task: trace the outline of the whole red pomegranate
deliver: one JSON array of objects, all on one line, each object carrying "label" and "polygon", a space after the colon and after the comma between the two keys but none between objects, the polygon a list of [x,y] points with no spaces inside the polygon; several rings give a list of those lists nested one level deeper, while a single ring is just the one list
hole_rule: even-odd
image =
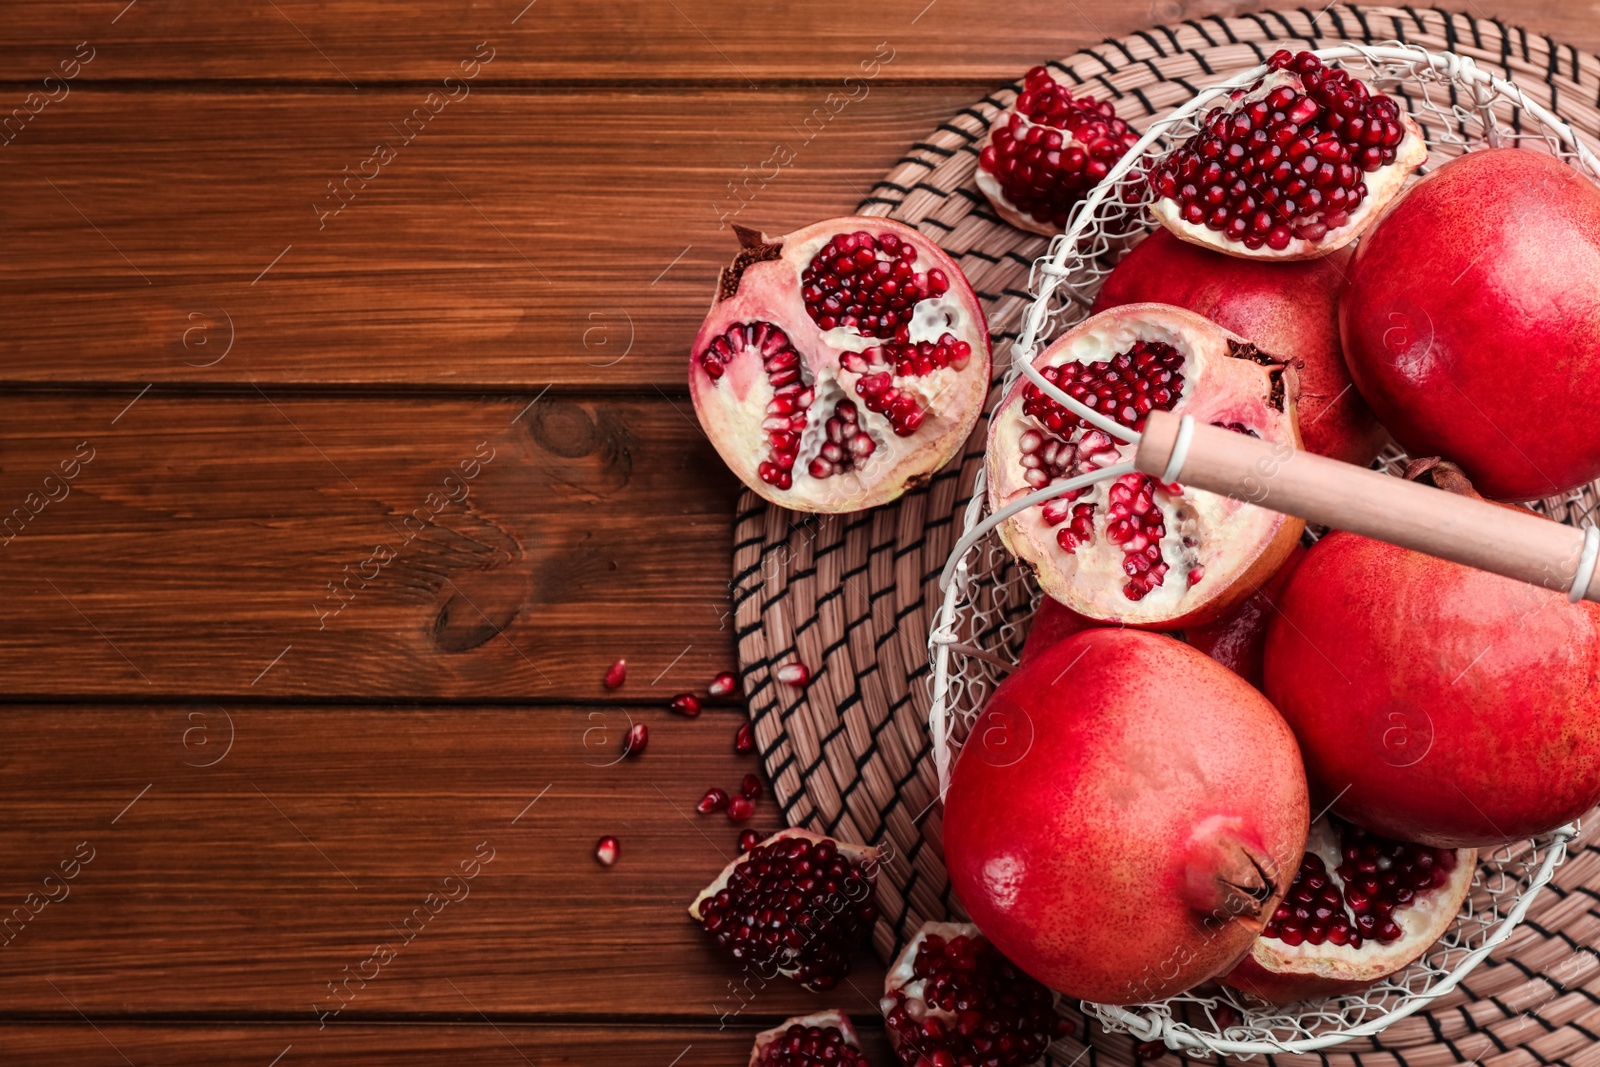
[{"label": "whole red pomegranate", "polygon": [[691,347],[688,386],[701,426],[731,470],[759,495],[786,508],[816,512],[856,512],[894,499],[924,482],[963,446],[979,415],[989,387],[990,345],[983,310],[955,262],[916,229],[884,218],[846,217],[817,223],[775,239],[736,225],[742,249],[721,275],[712,306]]},{"label": "whole red pomegranate", "polygon": [[1337,813],[1388,837],[1439,847],[1490,846],[1548,831],[1586,813],[1600,798],[1600,604],[1568,602],[1566,595],[1341,531],[1322,538],[1293,571],[1268,632],[1264,666],[1265,691],[1292,726],[1302,747],[1309,776]]},{"label": "whole red pomegranate", "polygon": [[1000,951],[1040,981],[1072,997],[1125,1005],[1168,997],[1227,971],[1242,957],[1287,890],[1303,853],[1310,816],[1305,777],[1292,733],[1265,698],[1232,672],[1172,638],[1133,630],[1100,628],[1071,637],[1024,664],[997,688],[959,755],[945,800],[943,842],[952,885],[973,920]]},{"label": "whole red pomegranate", "polygon": [[1376,456],[1387,434],[1351,384],[1338,335],[1338,298],[1345,285],[1351,253],[1340,249],[1323,258],[1287,263],[1264,262],[1224,255],[1181,240],[1165,229],[1155,231],[1131,251],[1109,275],[1094,304],[1094,311],[1142,302],[1169,304],[1189,309],[1297,366],[1300,389],[1298,404],[1299,427],[1305,450],[1364,466]]},{"label": "whole red pomegranate", "polygon": [[1401,444],[1414,455],[1442,455],[1462,465],[1482,493],[1501,500],[1529,500],[1563,492],[1600,477],[1600,424],[1592,414],[1600,384],[1600,188],[1552,156],[1524,149],[1506,148],[1469,153],[1442,166],[1417,184],[1360,245],[1341,307],[1341,329],[1349,368],[1358,389]]}]

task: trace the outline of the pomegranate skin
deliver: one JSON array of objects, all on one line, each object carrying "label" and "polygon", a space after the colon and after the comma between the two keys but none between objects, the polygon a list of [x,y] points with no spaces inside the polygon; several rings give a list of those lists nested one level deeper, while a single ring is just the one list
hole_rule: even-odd
[{"label": "pomegranate skin", "polygon": [[1600,190],[1568,166],[1543,153],[1511,148],[1472,152],[1448,163],[1421,181],[1380,221],[1359,247],[1339,313],[1348,366],[1358,389],[1399,442],[1415,456],[1441,455],[1462,465],[1482,494],[1501,500],[1529,500],[1570,490],[1600,476],[1600,425],[1592,416],[1600,379]]},{"label": "pomegranate skin", "polygon": [[1320,540],[1295,569],[1268,631],[1264,668],[1266,692],[1297,733],[1314,789],[1334,803],[1335,813],[1386,836],[1439,847],[1491,846],[1548,831],[1584,814],[1600,800],[1600,604],[1569,604],[1564,595],[1341,531]]},{"label": "pomegranate skin", "polygon": [[1346,281],[1352,252],[1344,248],[1316,260],[1278,262],[1229,256],[1185,241],[1160,228],[1135,247],[1108,276],[1092,308],[1096,312],[1133,303],[1152,302],[1178,306],[1192,311],[1245,338],[1267,352],[1296,363],[1300,387],[1298,402],[1299,425],[1305,450],[1364,466],[1377,455],[1388,435],[1353,387],[1341,348],[1337,322],[1338,300]]},{"label": "pomegranate skin", "polygon": [[997,688],[956,761],[945,802],[943,842],[952,885],[974,922],[1005,955],[1037,979],[1071,997],[1127,1005],[1171,996],[1228,970],[1243,956],[1290,884],[1303,853],[1309,819],[1307,787],[1292,733],[1264,697],[1227,669],[1170,637],[1125,629],[1094,629],[1058,643],[1020,667]]}]

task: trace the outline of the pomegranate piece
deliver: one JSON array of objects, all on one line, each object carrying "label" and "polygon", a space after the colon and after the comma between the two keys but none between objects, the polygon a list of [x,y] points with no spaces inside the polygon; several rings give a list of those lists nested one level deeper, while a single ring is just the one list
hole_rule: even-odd
[{"label": "pomegranate piece", "polygon": [[723,789],[716,787],[711,787],[696,805],[697,812],[701,814],[708,814],[725,809],[729,801],[729,796]]},{"label": "pomegranate piece", "polygon": [[1291,883],[1311,819],[1306,781],[1293,735],[1271,704],[1238,676],[1173,638],[1129,629],[1101,628],[1078,633],[1024,663],[996,688],[956,760],[945,800],[944,848],[951,884],[970,916],[1000,951],[1027,973],[1071,998],[1126,1005],[1168,998],[1231,969],[1247,951]]},{"label": "pomegranate piece", "polygon": [[811,676],[809,668],[803,663],[796,661],[781,665],[777,668],[775,675],[778,681],[795,688],[803,688],[809,681]]},{"label": "pomegranate piece", "polygon": [[729,799],[727,806],[727,818],[733,822],[743,822],[752,816],[754,811],[754,804],[752,800],[744,796],[734,796]]},{"label": "pomegranate piece", "polygon": [[1407,176],[1425,162],[1428,150],[1420,130],[1395,100],[1338,68],[1328,67],[1313,53],[1281,50],[1268,59],[1268,74],[1253,87],[1236,92],[1226,106],[1214,107],[1202,118],[1199,131],[1152,167],[1148,180],[1157,199],[1151,207],[1158,220],[1179,238],[1235,256],[1288,260],[1318,257],[1351,243],[1401,191]]},{"label": "pomegranate piece", "polygon": [[997,115],[979,149],[979,166],[975,181],[1000,216],[1015,227],[1049,237],[1063,231],[1073,209],[1138,140],[1139,135],[1117,116],[1113,104],[1090,95],[1073,96],[1070,90],[1056,81],[1044,66],[1036,66],[1027,73],[1023,89],[1012,106]]},{"label": "pomegranate piece", "polygon": [[755,748],[755,740],[753,732],[753,723],[745,722],[740,725],[736,732],[734,743],[735,752],[741,754],[753,752]]},{"label": "pomegranate piece", "polygon": [[671,698],[669,710],[681,715],[692,718],[697,717],[701,713],[702,707],[700,700],[693,693],[680,693]]},{"label": "pomegranate piece", "polygon": [[874,896],[879,851],[872,847],[840,842],[806,830],[794,829],[779,831],[731,863],[690,905],[689,914],[732,957],[766,975],[776,972],[795,979],[806,988],[819,991],[833,988],[849,971],[852,953],[864,940],[879,915]]},{"label": "pomegranate piece", "polygon": [[1051,1042],[1074,1031],[1071,1022],[1056,1012],[1056,994],[1020,970],[970,924],[926,923],[909,941],[887,973],[881,1006],[890,1043],[899,1061],[907,1067],[983,1064],[993,1067],[1027,1067],[1040,1061]]},{"label": "pomegranate piece", "polygon": [[708,686],[708,695],[713,698],[720,698],[732,695],[737,691],[738,685],[736,676],[731,672],[720,672]]},{"label": "pomegranate piece", "polygon": [[598,840],[595,853],[597,861],[602,865],[608,867],[614,864],[618,856],[619,844],[616,837],[607,835]]},{"label": "pomegranate piece", "polygon": [[925,481],[958,452],[980,415],[989,384],[991,346],[981,305],[954,261],[918,231],[885,218],[850,217],[823,221],[776,239],[736,226],[743,249],[721,276],[714,303],[692,346],[688,384],[701,425],[726,463],[756,494],[790,509],[818,512],[858,511],[889,501]]},{"label": "pomegranate piece", "polygon": [[764,839],[764,835],[753,829],[746,829],[741,831],[738,840],[738,846],[741,853],[749,852]]},{"label": "pomegranate piece", "polygon": [[742,796],[751,801],[759,800],[763,793],[763,787],[760,779],[755,773],[748,773],[743,776],[740,789]]},{"label": "pomegranate piece", "polygon": [[626,757],[637,756],[643,753],[647,746],[649,733],[647,726],[643,723],[636,723],[631,725],[629,729],[624,736],[622,746],[622,755]]},{"label": "pomegranate piece", "polygon": [[1313,825],[1302,864],[1285,899],[1278,905],[1249,954],[1222,982],[1274,1005],[1352,993],[1405,968],[1426,952],[1451,925],[1470,889],[1476,862],[1475,849],[1439,849],[1384,837],[1329,816]]},{"label": "pomegranate piece", "polygon": [[1336,251],[1325,257],[1297,263],[1262,262],[1227,256],[1183,241],[1162,228],[1147,236],[1110,272],[1092,307],[1097,312],[1133,303],[1153,302],[1186,308],[1239,335],[1296,367],[1299,386],[1297,410],[1305,450],[1365,466],[1377,455],[1387,435],[1352,384],[1342,351],[1338,325],[1338,301],[1350,270],[1350,249]]},{"label": "pomegranate piece", "polygon": [[[1041,589],[1080,616],[1099,621],[1166,630],[1209,621],[1228,612],[1279,567],[1303,531],[1303,522],[1224,496],[1167,485],[1138,472],[1066,493],[1007,519],[998,529],[1009,551],[1034,569]],[[1154,304],[1131,304],[1097,314],[1066,333],[1037,357],[1035,365],[1047,380],[1104,417],[1137,431],[1153,409],[1170,411],[1288,446],[1297,446],[1295,371],[1236,336],[1187,310]],[[1093,427],[1024,377],[1013,385],[991,419],[986,462],[991,511],[1055,482],[1131,460],[1134,448]]]},{"label": "pomegranate piece", "polygon": [[[1441,848],[1490,847],[1547,832],[1583,815],[1600,801],[1600,626],[1600,604],[1568,601],[1566,595],[1341,531],[1322,537],[1295,568],[1268,629],[1264,663],[1264,689],[1297,734],[1310,778],[1334,804],[1334,813],[1387,836]],[[1455,487],[1437,468],[1430,473],[1442,487]]]},{"label": "pomegranate piece", "polygon": [[1600,435],[1594,428],[1594,404],[1600,390],[1600,213],[1600,188],[1574,169],[1542,152],[1510,148],[1470,153],[1443,165],[1416,184],[1360,244],[1340,311],[1345,353],[1357,388],[1412,456],[1444,456],[1462,465],[1480,491],[1493,499],[1523,501],[1563,493],[1600,477]]},{"label": "pomegranate piece", "polygon": [[615,690],[625,683],[627,662],[625,658],[618,658],[607,670],[604,676],[603,681],[605,688]]},{"label": "pomegranate piece", "polygon": [[757,1034],[748,1067],[868,1067],[869,1062],[860,1049],[858,1036],[848,1017],[837,1011],[830,1011],[788,1019],[777,1027]]}]

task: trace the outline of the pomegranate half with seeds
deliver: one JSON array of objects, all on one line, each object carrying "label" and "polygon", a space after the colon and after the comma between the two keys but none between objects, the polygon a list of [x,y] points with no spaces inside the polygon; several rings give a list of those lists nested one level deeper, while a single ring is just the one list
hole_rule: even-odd
[{"label": "pomegranate half with seeds", "polygon": [[767,978],[780,974],[794,979],[807,989],[818,991],[833,989],[850,970],[852,952],[865,940],[878,916],[875,891],[879,852],[873,847],[841,842],[803,829],[787,829],[772,835],[732,861],[691,903],[688,914],[734,958]]},{"label": "pomegranate half with seeds", "polygon": [[1040,1061],[1053,1040],[1073,1033],[1073,1023],[1056,1013],[1057,994],[1015,967],[970,923],[925,923],[906,945],[886,974],[884,995],[880,1003],[891,1047],[904,1067],[947,1067],[961,1063],[994,1067],[1027,1067]]},{"label": "pomegranate half with seeds", "polygon": [[1139,134],[1117,116],[1111,101],[1098,101],[1091,94],[1074,97],[1068,88],[1058,83],[1043,65],[1031,69],[1015,102],[996,117],[979,149],[979,166],[974,180],[1002,218],[1015,227],[1050,237],[1063,231],[1073,209],[1138,140]]},{"label": "pomegranate half with seeds", "polygon": [[1408,176],[1427,159],[1427,146],[1419,128],[1392,97],[1373,90],[1341,68],[1326,67],[1314,53],[1279,50],[1268,60],[1268,74],[1252,87],[1235,92],[1227,105],[1214,107],[1202,117],[1198,133],[1163,157],[1149,172],[1156,217],[1179,238],[1237,256],[1290,260],[1322,256],[1353,241],[1400,192]]},{"label": "pomegranate half with seeds", "polygon": [[1471,886],[1476,862],[1476,850],[1439,848],[1389,839],[1330,816],[1313,825],[1296,879],[1246,957],[1222,982],[1275,1005],[1355,992],[1405,968],[1425,953],[1453,923]]},{"label": "pomegranate half with seeds", "polygon": [[[1009,551],[1033,568],[1042,590],[1086,618],[1170,630],[1219,617],[1254,590],[1286,559],[1302,532],[1304,522],[1224,496],[1172,484],[1135,472],[1061,495],[1010,517],[998,529]],[[1170,411],[1289,447],[1298,447],[1295,372],[1248,342],[1189,311],[1157,304],[1133,304],[1096,314],[1055,341],[1034,362],[1045,378],[1099,413],[1137,432],[1152,409]],[[1024,377],[1016,382],[991,419],[986,464],[990,506],[993,512],[1052,483],[1130,460],[1135,449],[1079,418]]]},{"label": "pomegranate half with seeds", "polygon": [[869,1067],[869,1061],[861,1050],[858,1036],[848,1016],[834,1009],[806,1016],[790,1018],[778,1026],[757,1034],[748,1067]]},{"label": "pomegranate half with seeds", "polygon": [[721,274],[715,300],[690,350],[689,387],[701,425],[725,462],[752,490],[772,502],[799,511],[849,513],[882,504],[925,482],[957,453],[975,425],[988,390],[991,358],[986,322],[980,303],[954,261],[927,238],[908,226],[883,218],[849,217],[820,222],[775,239],[736,225],[743,249]]}]

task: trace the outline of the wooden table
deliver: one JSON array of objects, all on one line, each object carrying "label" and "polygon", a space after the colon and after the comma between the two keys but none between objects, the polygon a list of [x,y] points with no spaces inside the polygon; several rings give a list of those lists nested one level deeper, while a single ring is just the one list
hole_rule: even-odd
[{"label": "wooden table", "polygon": [[[684,904],[734,851],[735,827],[691,810],[707,785],[732,786],[755,760],[733,754],[734,704],[687,722],[664,711],[667,698],[734,666],[728,597],[733,482],[698,429],[683,386],[684,355],[738,221],[775,230],[851,209],[911,142],[981,93],[1039,61],[1155,21],[1233,12],[1234,3],[1078,0],[592,4],[569,0],[9,0],[0,11],[0,243],[0,582],[5,604],[0,673],[10,719],[0,755],[0,1062],[40,1064],[742,1064],[753,1031],[789,1014],[834,1004],[871,1020],[883,969],[864,957],[850,985],[825,998],[777,984],[751,995],[684,917]],[[1595,4],[1523,0],[1493,13],[1591,50],[1600,45]],[[633,720],[654,731],[643,758],[615,763],[619,733]],[[614,869],[595,864],[595,839],[609,832],[623,843]],[[627,687],[608,693],[600,677],[619,655],[631,662]],[[770,797],[752,825],[779,825]]]}]

